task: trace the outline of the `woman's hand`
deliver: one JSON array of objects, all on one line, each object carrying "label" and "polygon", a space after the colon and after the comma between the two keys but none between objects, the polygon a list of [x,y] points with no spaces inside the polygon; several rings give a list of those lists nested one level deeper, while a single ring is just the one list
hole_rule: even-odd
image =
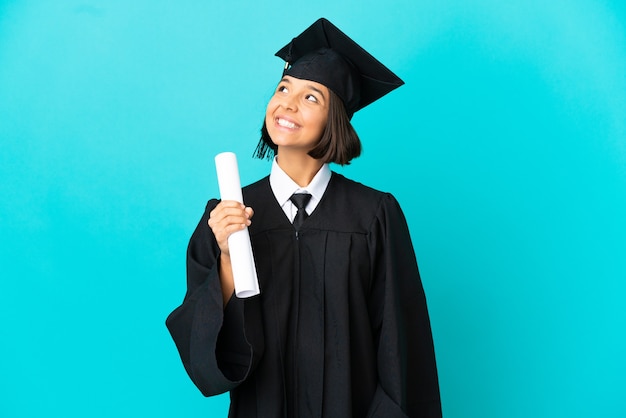
[{"label": "woman's hand", "polygon": [[222,255],[230,256],[227,238],[233,233],[242,230],[251,224],[250,220],[253,215],[253,209],[235,201],[222,201],[211,211],[208,223],[216,239]]},{"label": "woman's hand", "polygon": [[208,225],[213,232],[221,252],[219,262],[219,273],[222,290],[224,306],[225,307],[234,291],[234,283],[228,243],[228,237],[233,233],[242,230],[251,224],[251,219],[254,213],[253,209],[235,201],[221,201],[209,215]]}]

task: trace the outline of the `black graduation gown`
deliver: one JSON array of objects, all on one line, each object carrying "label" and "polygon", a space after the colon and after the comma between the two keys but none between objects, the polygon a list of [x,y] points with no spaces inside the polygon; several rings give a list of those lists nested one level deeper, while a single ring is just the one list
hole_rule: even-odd
[{"label": "black graduation gown", "polygon": [[441,407],[433,344],[426,302],[406,221],[398,204],[392,195],[374,190],[333,173],[325,194],[315,210],[305,222],[298,236],[274,197],[267,177],[243,189],[244,202],[256,211],[249,228],[257,269],[261,295],[246,299],[232,297],[224,311],[218,271],[219,249],[207,223],[210,212],[219,201],[211,200],[189,243],[187,258],[187,291],[182,305],[172,312],[166,322],[189,376],[204,395],[208,396],[231,391],[230,417],[254,418],[297,417],[441,417]]}]

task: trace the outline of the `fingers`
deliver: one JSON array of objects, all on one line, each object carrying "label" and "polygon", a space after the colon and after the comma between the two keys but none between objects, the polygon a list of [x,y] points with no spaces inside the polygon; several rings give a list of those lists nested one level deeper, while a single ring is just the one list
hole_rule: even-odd
[{"label": "fingers", "polygon": [[215,233],[223,230],[227,230],[233,232],[237,230],[242,229],[249,225],[250,225],[251,209],[248,211],[243,204],[236,202],[229,201],[218,204],[214,210],[210,214],[209,225]]},{"label": "fingers", "polygon": [[254,215],[252,208],[246,208],[245,205],[235,201],[222,201],[211,211],[208,224],[212,231],[222,252],[229,255],[227,239],[232,233],[239,231],[243,229],[251,224],[250,218]]},{"label": "fingers", "polygon": [[224,222],[228,225],[233,224],[247,224],[250,214],[246,209],[244,205],[233,201],[228,201],[219,203],[216,207],[210,214],[210,226],[211,223],[216,225]]}]

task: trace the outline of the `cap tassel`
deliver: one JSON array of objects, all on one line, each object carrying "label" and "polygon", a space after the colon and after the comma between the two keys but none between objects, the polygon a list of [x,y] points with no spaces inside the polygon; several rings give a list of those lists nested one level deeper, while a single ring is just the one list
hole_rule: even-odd
[{"label": "cap tassel", "polygon": [[284,77],[286,73],[290,66],[290,63],[292,55],[292,51],[293,45],[295,39],[294,37],[289,45],[288,51],[285,58],[285,65],[284,67],[282,76]]}]

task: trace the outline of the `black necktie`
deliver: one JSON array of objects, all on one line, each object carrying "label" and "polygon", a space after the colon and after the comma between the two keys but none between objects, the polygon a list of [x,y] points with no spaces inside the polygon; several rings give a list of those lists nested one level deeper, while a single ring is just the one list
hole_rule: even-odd
[{"label": "black necktie", "polygon": [[311,198],[311,194],[305,193],[295,193],[290,198],[291,202],[296,206],[298,210],[294,219],[293,225],[297,232],[301,227],[308,215],[305,208]]}]

